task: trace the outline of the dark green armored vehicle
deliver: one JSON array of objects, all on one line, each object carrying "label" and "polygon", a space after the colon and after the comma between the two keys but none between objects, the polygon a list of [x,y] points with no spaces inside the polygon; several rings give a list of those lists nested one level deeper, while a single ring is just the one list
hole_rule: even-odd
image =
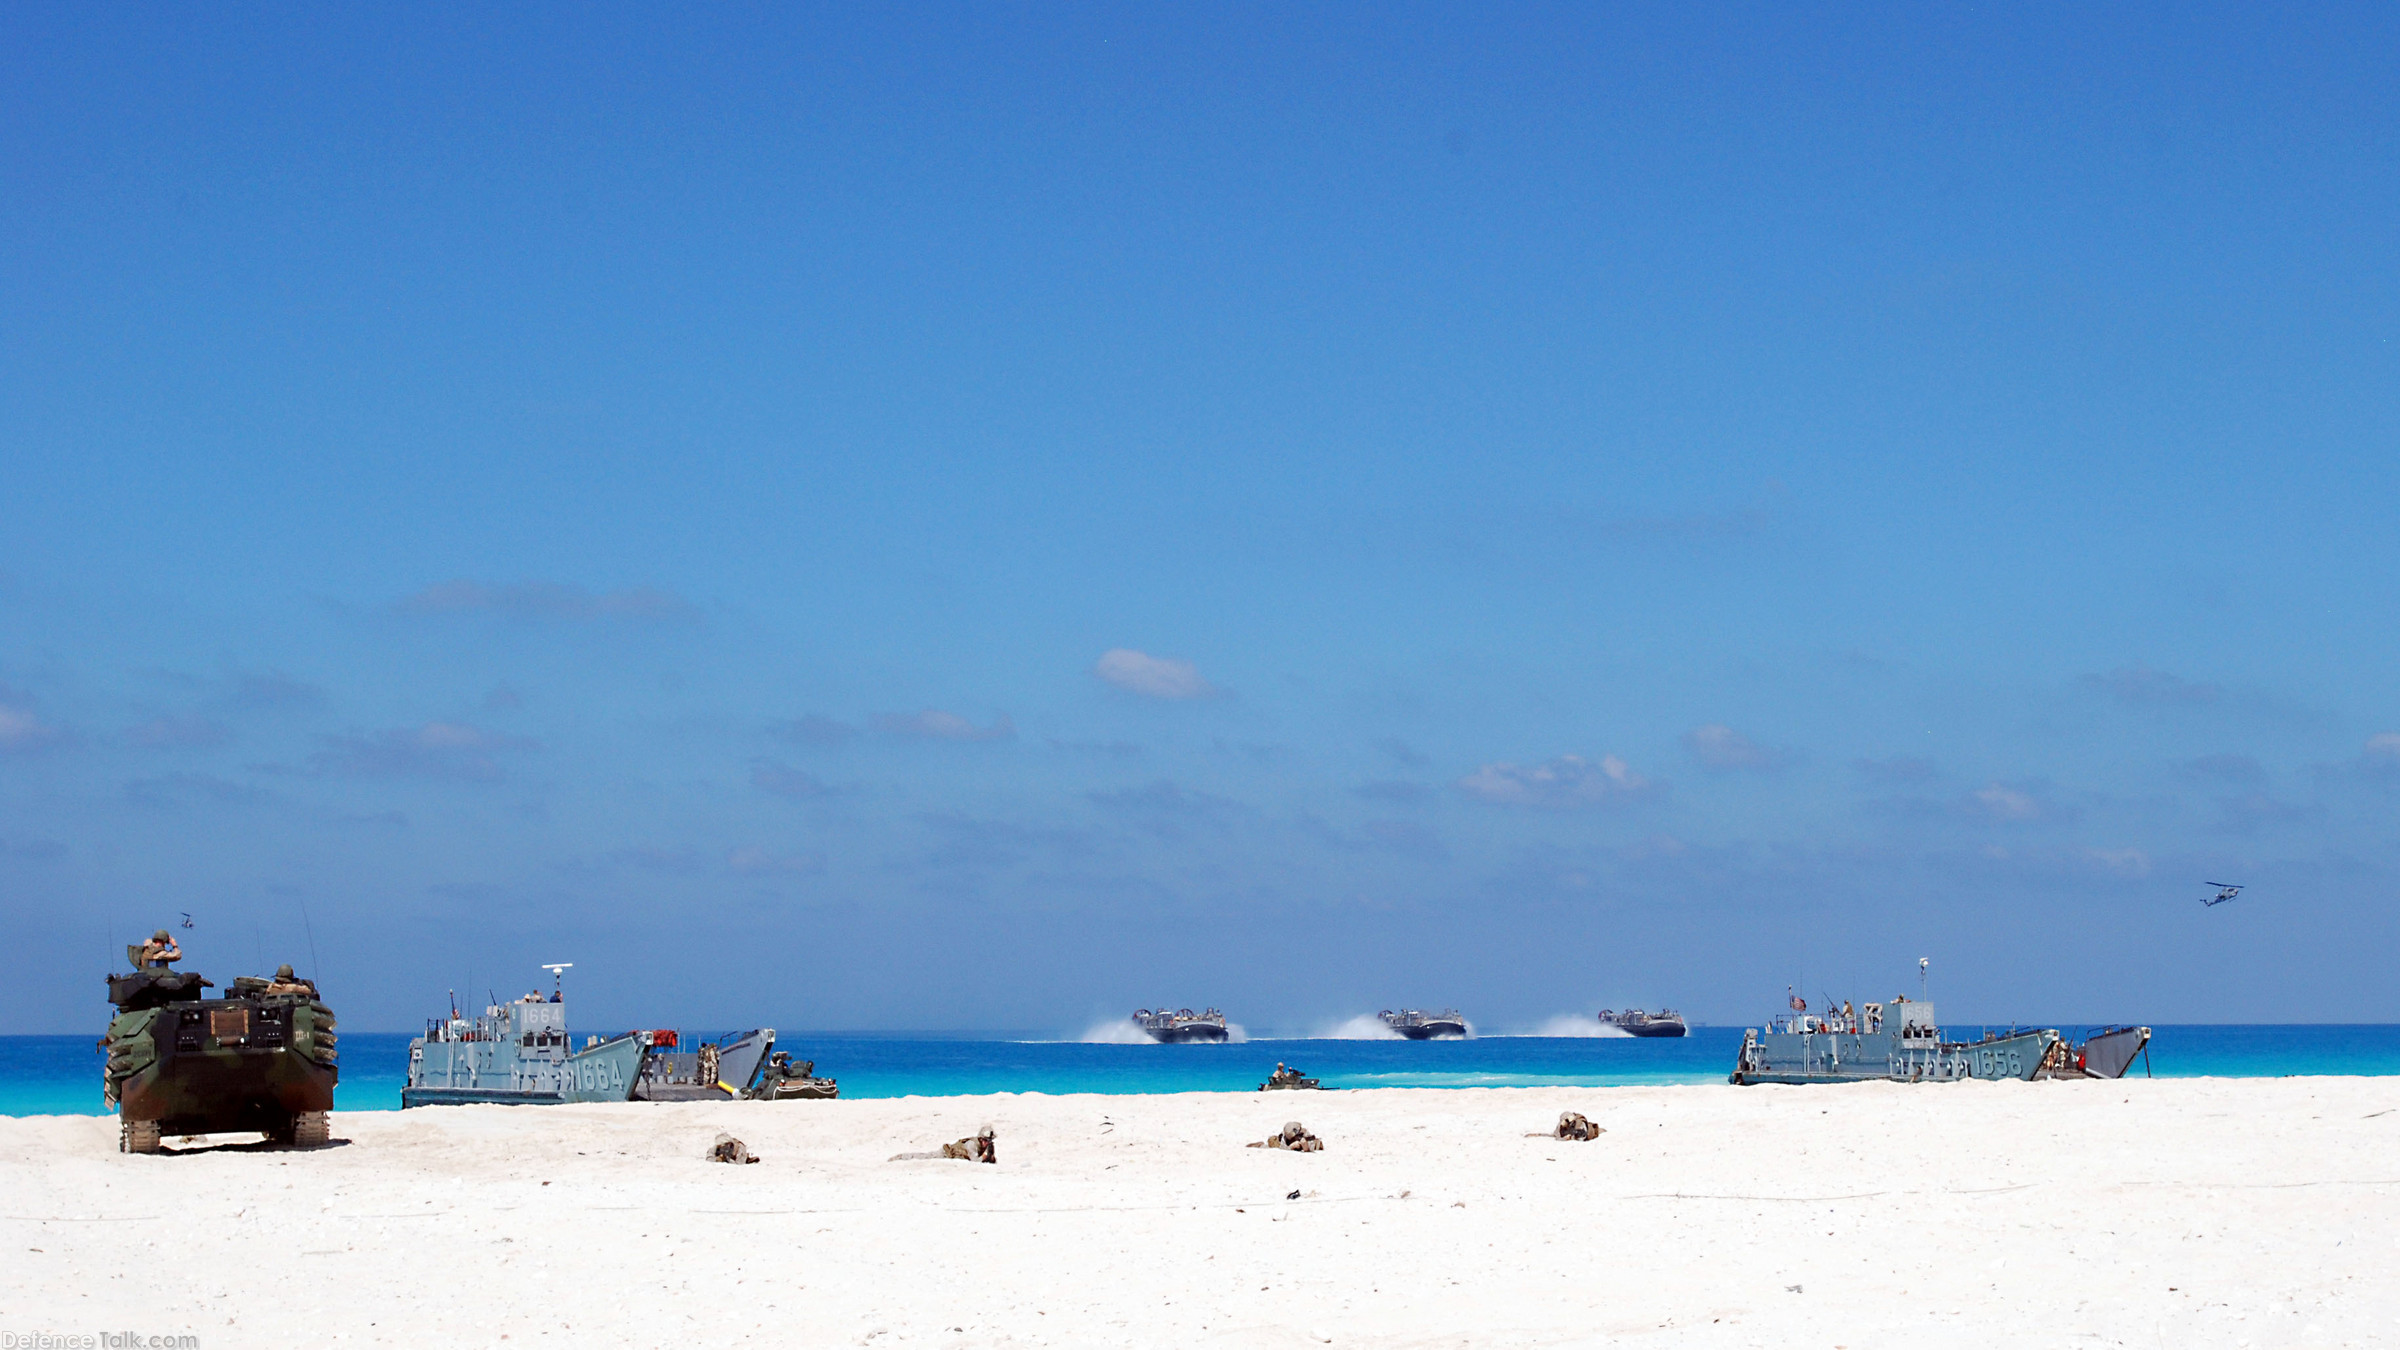
[{"label": "dark green armored vehicle", "polygon": [[129,947],[134,973],[108,976],[109,1000],[118,1009],[101,1044],[107,1055],[106,1096],[121,1116],[120,1150],[133,1153],[157,1152],[164,1136],[258,1131],[274,1142],[299,1145],[325,1144],[337,1077],[335,1017],[310,984],[281,969],[276,978],[239,977],[220,999],[205,996],[214,983],[193,972],[143,964],[142,947]]},{"label": "dark green armored vehicle", "polygon": [[787,1051],[771,1051],[766,1061],[758,1067],[750,1085],[743,1095],[751,1099],[773,1101],[804,1099],[838,1099],[838,1085],[835,1079],[814,1077],[814,1061],[794,1061]]}]

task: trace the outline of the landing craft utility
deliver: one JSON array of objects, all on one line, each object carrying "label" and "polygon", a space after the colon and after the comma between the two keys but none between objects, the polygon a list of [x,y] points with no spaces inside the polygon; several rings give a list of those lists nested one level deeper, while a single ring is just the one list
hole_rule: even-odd
[{"label": "landing craft utility", "polygon": [[1920,998],[1914,1001],[1896,995],[1888,1005],[1869,1002],[1854,1009],[1847,1001],[1811,1015],[1805,998],[1786,989],[1792,1016],[1775,1018],[1765,1029],[1747,1029],[1730,1082],[1799,1084],[1866,1081],[1943,1082],[1966,1078],[2031,1079],[2121,1078],[2138,1055],[2147,1064],[2148,1027],[2121,1025],[2101,1029],[2078,1044],[2067,1042],[2055,1029],[2014,1029],[1970,1043],[1943,1041],[1924,991],[1930,960],[1919,958]]},{"label": "landing craft utility", "polygon": [[647,1046],[647,1033],[633,1033],[603,1042],[592,1036],[583,1050],[572,1050],[560,975],[571,963],[546,966],[554,974],[554,992],[545,1000],[537,991],[511,1003],[490,1005],[477,1018],[464,1017],[453,1007],[449,1018],[429,1021],[425,1033],[410,1042],[407,1078],[402,1093],[402,1107],[471,1103],[550,1104],[630,1100]]},{"label": "landing craft utility", "polygon": [[2040,1073],[2060,1043],[2058,1031],[2046,1029],[2014,1031],[1967,1044],[1943,1041],[1930,1002],[1896,997],[1888,1004],[1868,1003],[1854,1010],[1848,1003],[1811,1015],[1803,998],[1792,996],[1793,1015],[1774,1019],[1765,1029],[1747,1029],[1730,1081],[1736,1084],[1771,1083],[1798,1084],[1868,1081],[1943,1082],[1970,1078],[2031,1080]]}]

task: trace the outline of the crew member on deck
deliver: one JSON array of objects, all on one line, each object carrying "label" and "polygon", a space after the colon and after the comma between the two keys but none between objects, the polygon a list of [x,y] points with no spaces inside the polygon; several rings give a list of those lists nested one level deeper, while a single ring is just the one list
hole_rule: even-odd
[{"label": "crew member on deck", "polygon": [[269,995],[286,994],[304,994],[313,995],[317,992],[313,983],[297,977],[292,966],[287,963],[279,966],[264,992]]},{"label": "crew member on deck", "polygon": [[148,968],[167,968],[170,963],[181,959],[182,953],[168,930],[156,930],[151,940],[143,945],[139,954],[139,965]]}]

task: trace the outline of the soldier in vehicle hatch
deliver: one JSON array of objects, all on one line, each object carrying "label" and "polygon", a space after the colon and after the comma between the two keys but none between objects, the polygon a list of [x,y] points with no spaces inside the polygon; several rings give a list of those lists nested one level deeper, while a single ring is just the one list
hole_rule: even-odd
[{"label": "soldier in vehicle hatch", "polygon": [[264,993],[269,995],[290,994],[306,994],[314,997],[316,990],[312,982],[297,977],[292,966],[287,963],[279,966],[272,981],[266,986]]},{"label": "soldier in vehicle hatch", "polygon": [[143,968],[166,969],[170,963],[181,959],[183,954],[168,930],[162,929],[156,931],[151,939],[140,948],[138,965]]}]

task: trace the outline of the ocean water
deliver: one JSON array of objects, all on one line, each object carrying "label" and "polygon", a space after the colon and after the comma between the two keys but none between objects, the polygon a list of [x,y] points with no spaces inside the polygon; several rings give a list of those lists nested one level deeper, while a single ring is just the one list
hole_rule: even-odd
[{"label": "ocean water", "polygon": [[[1262,1038],[1222,1045],[1167,1045],[946,1036],[935,1033],[786,1033],[778,1044],[839,1081],[845,1098],[1016,1092],[1115,1094],[1254,1090],[1280,1060],[1321,1079],[1327,1088],[1641,1085],[1724,1082],[1743,1034],[1738,1027],[1699,1027],[1681,1039],[1494,1037],[1439,1041]],[[2158,1076],[2400,1075],[2400,1024],[2362,1025],[2192,1025],[2156,1027],[2147,1069]],[[100,1114],[102,1059],[93,1036],[0,1036],[0,1115]],[[398,1109],[409,1034],[344,1033],[337,1110]],[[1984,1029],[1955,1025],[1944,1030],[1970,1040]]]}]

